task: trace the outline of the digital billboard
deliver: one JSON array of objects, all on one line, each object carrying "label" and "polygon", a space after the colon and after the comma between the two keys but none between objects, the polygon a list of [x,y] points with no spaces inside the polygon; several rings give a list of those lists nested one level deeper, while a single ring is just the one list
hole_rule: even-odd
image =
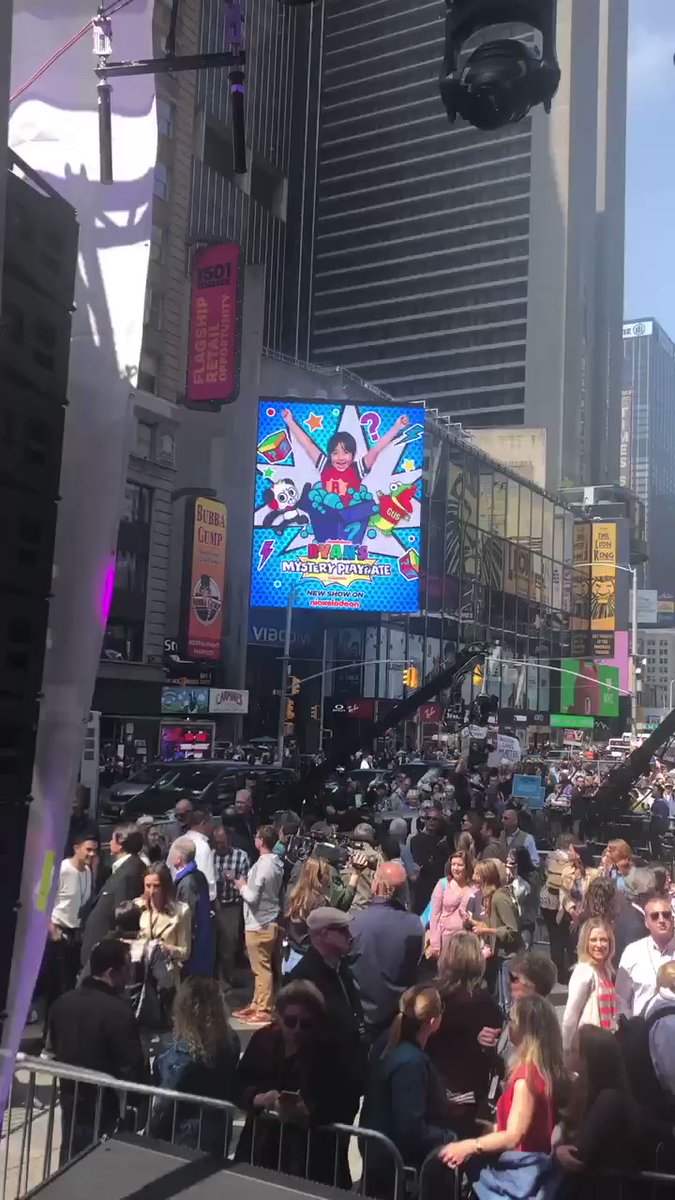
[{"label": "digital billboard", "polygon": [[303,608],[410,613],[419,610],[420,531],[424,442],[424,411],[416,407],[263,398],[259,403],[256,483],[250,601],[252,606],[277,607],[287,605],[292,588],[294,605]]},{"label": "digital billboard", "polygon": [[161,714],[166,715],[203,715],[209,713],[209,687],[168,685],[162,688],[161,697]]},{"label": "digital billboard", "polygon": [[592,660],[563,659],[561,663],[561,710],[563,714],[575,714],[585,716],[615,717],[619,715],[620,677],[619,667],[603,665]]}]

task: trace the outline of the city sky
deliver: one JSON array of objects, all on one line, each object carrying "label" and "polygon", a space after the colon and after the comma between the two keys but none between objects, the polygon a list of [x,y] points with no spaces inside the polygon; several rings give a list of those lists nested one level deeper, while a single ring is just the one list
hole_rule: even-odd
[{"label": "city sky", "polygon": [[675,341],[675,239],[673,235],[675,204],[675,155],[673,151],[673,129],[675,125],[675,0],[632,0],[629,39],[627,156],[626,260],[624,316],[628,319],[652,316],[659,320],[671,338]]}]

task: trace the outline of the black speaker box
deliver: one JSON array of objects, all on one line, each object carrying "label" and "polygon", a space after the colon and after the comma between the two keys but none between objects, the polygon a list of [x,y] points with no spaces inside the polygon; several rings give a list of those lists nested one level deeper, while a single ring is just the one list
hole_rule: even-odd
[{"label": "black speaker box", "polygon": [[25,389],[13,381],[3,379],[0,384],[0,480],[53,499],[59,494],[65,410],[63,397],[55,401]]},{"label": "black speaker box", "polygon": [[65,399],[68,374],[70,343],[71,316],[68,310],[6,272],[3,279],[2,308],[2,326],[0,330],[0,368],[4,374],[24,382],[25,386],[57,399]]},{"label": "black speaker box", "polygon": [[28,283],[67,309],[72,306],[75,285],[78,239],[78,226],[71,208],[40,179],[38,187],[27,186],[16,174],[9,172],[7,178],[4,268]]},{"label": "black speaker box", "polygon": [[50,592],[53,569],[53,550],[57,510],[56,500],[52,497],[47,499],[13,487],[4,487],[0,482],[0,543],[2,550],[0,557],[0,588],[44,597]]},{"label": "black speaker box", "polygon": [[71,1200],[75,1197],[93,1197],[97,1200],[161,1200],[221,1200],[227,1196],[242,1200],[288,1200],[293,1194],[324,1200],[344,1200],[350,1194],[341,1190],[249,1166],[232,1167],[200,1153],[149,1139],[120,1135],[87,1150],[50,1180],[34,1189],[30,1194],[49,1200]]},{"label": "black speaker box", "polygon": [[33,764],[39,709],[37,700],[19,701],[14,697],[7,697],[0,695],[0,804],[15,800],[22,796],[25,800],[30,794],[32,782]]},{"label": "black speaker box", "polygon": [[26,699],[34,698],[40,693],[43,669],[49,604],[47,597],[31,596],[0,591],[0,694]]}]

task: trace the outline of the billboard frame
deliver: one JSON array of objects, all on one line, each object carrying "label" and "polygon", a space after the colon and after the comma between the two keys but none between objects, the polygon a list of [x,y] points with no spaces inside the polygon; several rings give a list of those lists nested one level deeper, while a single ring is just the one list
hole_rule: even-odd
[{"label": "billboard frame", "polygon": [[[264,567],[274,557],[277,532],[307,529],[319,554],[295,554],[284,561],[309,563],[316,559],[316,570],[284,570],[294,591],[293,609],[303,611],[342,612],[354,615],[385,611],[405,615],[419,613],[422,596],[420,562],[426,547],[424,524],[426,411],[424,407],[402,402],[384,402],[379,398],[267,396],[259,395],[256,429],[256,475],[252,525],[249,601],[251,608],[285,608],[289,591],[278,581],[272,585],[280,590],[278,600],[261,578]],[[415,604],[381,605],[376,594],[360,603],[350,604],[346,586],[336,587],[335,603],[324,602],[329,584],[322,579],[321,565],[334,557],[326,549],[335,546],[347,547],[342,572],[336,571],[333,578],[348,574],[349,561],[356,563],[355,575],[369,584],[379,582],[376,571],[369,575],[361,564],[399,563],[408,555],[409,574],[400,569],[401,584],[409,589],[414,580]],[[329,416],[338,418],[331,437],[340,432],[352,433],[344,414],[355,412],[358,418],[352,436],[356,436],[356,450],[352,460],[367,498],[321,508],[312,493],[318,489],[331,499],[330,492],[345,496],[348,482],[356,489],[356,479],[343,481],[333,466],[333,477],[324,485],[323,471],[330,473],[328,430],[318,421],[333,409]],[[273,476],[272,471],[283,467],[289,457],[293,461],[284,468],[295,476],[296,501],[294,509],[304,514],[305,521],[277,522],[271,508],[260,521],[260,512],[268,502],[259,498],[260,478],[269,471],[270,489],[284,481]],[[388,555],[387,550],[371,544],[383,533],[387,536],[400,525],[403,532],[415,506],[419,507],[418,523],[410,525],[410,545],[406,551],[396,534],[390,544],[401,552]],[[265,432],[264,417],[280,425],[279,409],[290,409],[293,422],[283,416],[284,427]],[[389,469],[376,461],[385,449],[401,446]],[[406,445],[412,446],[409,469],[397,472]],[[302,551],[296,532],[279,551]],[[308,432],[299,428],[295,410],[307,409]],[[360,460],[377,449],[377,455],[361,477]],[[396,418],[380,439],[379,431],[385,412]],[[317,598],[311,602],[306,584],[315,578]],[[408,425],[394,432],[398,417],[406,417]],[[308,457],[311,468],[295,453],[300,446]],[[386,490],[378,490],[378,475],[387,477]],[[394,477],[400,478],[400,492],[392,492]],[[360,511],[348,520],[350,506]],[[261,447],[268,439],[271,445],[261,453]],[[309,434],[322,433],[317,443]],[[269,542],[268,559],[261,557]],[[353,534],[347,531],[356,524],[359,528]],[[402,493],[412,488],[412,495],[404,497]],[[372,546],[372,558],[367,554],[366,547]],[[269,534],[261,534],[268,522]],[[308,424],[313,416],[317,423],[313,426]],[[377,590],[388,591],[386,583]],[[372,414],[370,426],[365,419]]]}]

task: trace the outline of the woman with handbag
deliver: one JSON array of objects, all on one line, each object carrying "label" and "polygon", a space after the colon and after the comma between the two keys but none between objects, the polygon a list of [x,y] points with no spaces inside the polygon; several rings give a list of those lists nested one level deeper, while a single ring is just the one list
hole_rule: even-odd
[{"label": "woman with handbag", "polygon": [[614,1032],[617,1026],[615,989],[612,962],[615,950],[615,941],[612,928],[603,921],[592,919],[585,923],[580,932],[578,947],[578,962],[571,974],[562,1027],[564,1052],[569,1056],[575,1036],[580,1027],[588,1024]]},{"label": "woman with handbag", "polygon": [[153,868],[145,875],[143,895],[135,902],[140,909],[140,936],[147,942],[157,943],[165,958],[175,988],[179,986],[181,968],[190,956],[192,939],[190,910],[187,904],[175,901],[173,883],[168,868],[162,863]]}]

